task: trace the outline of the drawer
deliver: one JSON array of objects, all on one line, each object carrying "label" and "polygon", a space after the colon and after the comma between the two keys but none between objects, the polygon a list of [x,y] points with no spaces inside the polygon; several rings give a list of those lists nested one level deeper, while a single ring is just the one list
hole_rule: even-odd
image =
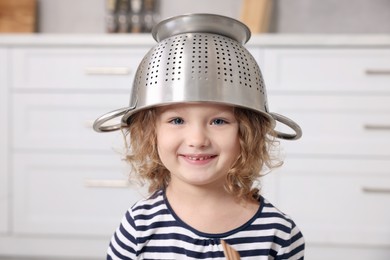
[{"label": "drawer", "polygon": [[[271,95],[269,99],[270,106],[270,110],[287,116],[294,120],[302,127],[303,133],[302,139],[294,142],[288,141],[282,141],[281,145],[287,154],[310,156],[324,155],[333,157],[336,156],[358,156],[381,157],[390,155],[390,98],[385,96],[384,97],[336,96],[281,96]],[[288,131],[290,130],[278,126],[279,130]]]},{"label": "drawer", "polygon": [[13,196],[14,200],[13,207],[13,229],[15,234],[68,235],[104,236],[108,239],[118,225],[126,210],[142,197],[145,192],[133,184],[127,186],[129,168],[118,155],[83,155],[61,154],[28,154],[18,153],[13,155]]},{"label": "drawer", "polygon": [[[305,249],[305,258],[308,259],[323,260],[336,259],[340,260],[341,259],[366,260],[370,259],[381,260],[388,260],[390,255],[390,249],[387,247],[357,246],[333,245],[319,245],[307,244],[307,247]],[[337,258],[334,257],[337,256]]]},{"label": "drawer", "polygon": [[39,150],[64,151],[62,150],[91,152],[104,151],[115,149],[122,149],[124,145],[123,137],[120,131],[109,133],[96,133],[92,128],[92,124],[97,117],[109,111],[122,107],[128,106],[130,94],[26,94],[18,93],[13,95],[12,127],[13,131],[12,138],[12,146],[14,150]]},{"label": "drawer", "polygon": [[358,92],[377,93],[390,92],[390,49],[266,49],[264,52],[264,65],[263,70],[267,87],[271,91],[276,90],[314,92],[318,91],[323,92]]},{"label": "drawer", "polygon": [[12,52],[12,70],[11,87],[15,89],[28,89],[71,90],[129,90],[135,73],[139,63],[147,52],[149,48],[141,47],[137,48],[15,48]]},{"label": "drawer", "polygon": [[293,159],[289,158],[282,167],[273,173],[278,176],[278,188],[279,198],[277,205],[294,219],[302,230],[308,243],[318,243],[331,245],[336,243],[353,245],[390,246],[390,160],[344,160],[314,159]]}]

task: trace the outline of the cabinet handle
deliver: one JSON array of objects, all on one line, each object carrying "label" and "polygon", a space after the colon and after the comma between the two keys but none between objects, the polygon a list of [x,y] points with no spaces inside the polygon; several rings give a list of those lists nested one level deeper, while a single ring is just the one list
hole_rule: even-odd
[{"label": "cabinet handle", "polygon": [[126,67],[89,67],[85,68],[85,73],[88,75],[129,75],[131,71],[130,68]]},{"label": "cabinet handle", "polygon": [[390,75],[390,69],[366,69],[365,72],[366,75]]},{"label": "cabinet handle", "polygon": [[390,125],[382,124],[365,124],[364,127],[364,129],[368,130],[377,131],[377,130],[384,131],[390,131]]},{"label": "cabinet handle", "polygon": [[90,188],[128,188],[130,185],[128,181],[127,180],[115,179],[110,180],[108,179],[103,180],[97,179],[86,179],[84,182],[84,186]]},{"label": "cabinet handle", "polygon": [[362,191],[365,193],[369,193],[384,194],[390,194],[390,188],[386,188],[372,187],[362,187]]}]

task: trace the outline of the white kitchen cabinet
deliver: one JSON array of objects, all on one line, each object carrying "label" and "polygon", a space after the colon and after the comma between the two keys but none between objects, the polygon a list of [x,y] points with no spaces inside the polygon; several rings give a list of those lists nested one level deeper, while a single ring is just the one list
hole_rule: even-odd
[{"label": "white kitchen cabinet", "polygon": [[61,94],[55,93],[13,93],[12,118],[13,116],[12,126],[14,133],[12,137],[13,149],[16,151],[36,150],[43,151],[70,151],[87,152],[110,151],[123,149],[123,136],[120,131],[107,134],[96,133],[92,128],[93,122],[98,116],[122,106],[128,105],[130,96],[126,93],[119,94],[103,93],[65,93]]},{"label": "white kitchen cabinet", "polygon": [[274,90],[280,90],[285,92],[304,92],[315,93],[320,92],[345,94],[357,93],[355,94],[375,93],[379,95],[383,93],[390,93],[389,83],[390,79],[390,49],[382,48],[328,48],[274,48],[266,49],[264,53],[264,57],[266,64],[263,70],[266,76],[266,83]]},{"label": "white kitchen cabinet", "polygon": [[[274,172],[275,204],[283,211],[291,215],[303,232],[307,243],[307,256],[311,259],[333,259],[390,259],[390,170],[390,48],[369,48],[365,46],[352,48],[324,46],[306,48],[270,47],[264,49],[261,59],[263,63],[262,69],[269,95],[270,110],[287,116],[296,121],[303,128],[303,138],[297,142],[281,141],[282,150],[285,155],[285,164]],[[282,125],[278,125],[277,130],[292,131]]]},{"label": "white kitchen cabinet", "polygon": [[[8,37],[0,42],[0,209],[0,259],[4,256],[19,258],[103,259],[110,237],[126,209],[147,192],[129,184],[126,177],[130,167],[122,162],[123,138],[120,132],[106,134],[94,132],[91,127],[94,119],[103,113],[128,105],[133,77],[139,63],[153,43],[141,35],[105,36],[96,37],[70,36],[57,38],[48,36]],[[297,142],[281,141],[282,153],[285,157],[285,164],[262,179],[262,190],[267,198],[296,221],[306,239],[306,258],[315,260],[332,259],[373,259],[386,260],[390,258],[390,208],[390,148],[390,75],[390,38],[384,38],[378,46],[368,35],[360,42],[356,40],[338,42],[338,35],[328,42],[305,36],[291,39],[276,35],[272,36],[254,36],[247,46],[261,66],[267,87],[270,111],[280,113],[293,119],[303,127],[303,138]],[[278,130],[289,130],[279,125]]]},{"label": "white kitchen cabinet", "polygon": [[13,231],[18,235],[47,235],[90,236],[103,237],[108,241],[127,208],[143,197],[146,193],[135,185],[129,183],[128,179],[129,170],[126,163],[122,162],[120,154],[86,154],[74,152],[70,154],[64,153],[37,153],[32,155],[28,153],[17,153],[13,158],[14,201],[13,212]]},{"label": "white kitchen cabinet", "polygon": [[8,158],[8,125],[8,89],[7,85],[8,81],[8,61],[7,50],[4,48],[0,48],[0,213],[0,234],[4,234],[8,231],[9,205],[9,196],[8,183],[9,179]]},{"label": "white kitchen cabinet", "polygon": [[320,95],[322,94],[302,95],[271,95],[270,102],[273,111],[290,117],[299,123],[303,130],[304,134],[302,139],[296,142],[284,142],[283,147],[290,154],[309,156],[346,157],[390,157],[390,96],[382,95]]},{"label": "white kitchen cabinet", "polygon": [[[100,49],[64,48],[15,48],[12,52],[14,74],[11,82],[12,118],[12,148],[13,190],[14,196],[12,229],[15,234],[48,235],[100,236],[108,240],[125,209],[139,198],[135,190],[125,186],[120,190],[103,187],[110,184],[123,186],[126,180],[126,174],[118,169],[124,148],[123,135],[119,132],[108,134],[98,134],[92,130],[92,125],[97,116],[122,106],[128,105],[131,82],[141,56],[136,48],[130,51],[120,51],[107,48]],[[126,68],[129,73],[123,74],[115,72],[117,68]],[[84,186],[89,186],[102,184],[103,188],[90,189]],[[85,71],[93,67],[96,73]],[[88,177],[94,170],[96,175]]]},{"label": "white kitchen cabinet", "polygon": [[73,259],[84,258],[103,259],[111,236],[127,209],[142,197],[147,195],[144,189],[137,186],[135,181],[129,182],[130,167],[122,161],[124,150],[123,136],[120,131],[109,134],[100,134],[93,131],[92,124],[97,117],[108,111],[129,105],[132,82],[138,65],[150,46],[146,44],[136,44],[114,48],[105,44],[101,46],[66,46],[62,43],[51,45],[35,45],[9,46],[0,52],[1,98],[1,118],[5,125],[1,129],[2,153],[0,202],[0,232],[4,234],[0,239],[0,255],[10,255],[16,257],[46,257],[51,259],[57,257]]},{"label": "white kitchen cabinet", "polygon": [[[389,247],[390,243],[390,227],[389,223],[390,215],[390,161],[386,159],[363,159],[357,160],[352,158],[346,159],[320,158],[288,158],[282,169],[275,172],[277,176],[277,188],[281,194],[277,205],[290,214],[304,232],[305,238],[309,243],[356,246],[360,245]],[[312,165],[316,165],[315,169]],[[311,199],[307,199],[309,195]]]},{"label": "white kitchen cabinet", "polygon": [[360,246],[336,245],[331,246],[327,245],[316,245],[318,246],[309,245],[305,251],[305,259],[324,260],[334,259],[341,260],[345,259],[364,260],[369,260],[373,259],[378,260],[388,260],[390,255],[390,250],[386,247],[364,247]]},{"label": "white kitchen cabinet", "polygon": [[13,49],[12,54],[13,66],[11,87],[14,89],[32,90],[43,89],[56,92],[61,91],[78,91],[85,90],[111,93],[115,91],[121,90],[127,93],[131,90],[132,81],[138,65],[141,61],[145,53],[149,50],[148,47],[135,47],[131,48],[80,48],[76,47],[72,48],[65,48],[61,47],[51,48],[44,47],[24,48]]}]

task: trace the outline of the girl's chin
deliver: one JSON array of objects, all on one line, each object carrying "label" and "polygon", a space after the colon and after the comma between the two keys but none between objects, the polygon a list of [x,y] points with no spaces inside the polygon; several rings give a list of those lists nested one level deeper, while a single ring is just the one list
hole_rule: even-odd
[{"label": "girl's chin", "polygon": [[186,171],[185,175],[181,174],[181,176],[176,176],[177,181],[174,183],[181,183],[187,185],[195,186],[199,187],[204,186],[204,187],[209,186],[213,186],[218,185],[216,186],[220,186],[222,185],[220,184],[225,182],[225,176],[215,176],[205,175],[203,171],[203,173],[190,171]]}]

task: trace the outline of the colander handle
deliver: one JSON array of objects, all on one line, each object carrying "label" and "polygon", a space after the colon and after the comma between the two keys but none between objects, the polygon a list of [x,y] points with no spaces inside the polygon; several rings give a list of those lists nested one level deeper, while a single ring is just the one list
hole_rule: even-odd
[{"label": "colander handle", "polygon": [[115,118],[122,116],[132,109],[135,109],[132,107],[125,107],[127,108],[123,108],[112,111],[105,114],[96,119],[93,124],[93,129],[97,132],[109,132],[117,130],[119,130],[123,124],[121,123],[113,124],[104,126],[105,123]]},{"label": "colander handle", "polygon": [[276,121],[281,123],[291,128],[295,133],[296,134],[290,134],[277,131],[274,131],[277,138],[289,140],[295,140],[299,139],[302,135],[302,131],[299,125],[292,120],[286,117],[276,113],[269,113],[275,120]]}]

